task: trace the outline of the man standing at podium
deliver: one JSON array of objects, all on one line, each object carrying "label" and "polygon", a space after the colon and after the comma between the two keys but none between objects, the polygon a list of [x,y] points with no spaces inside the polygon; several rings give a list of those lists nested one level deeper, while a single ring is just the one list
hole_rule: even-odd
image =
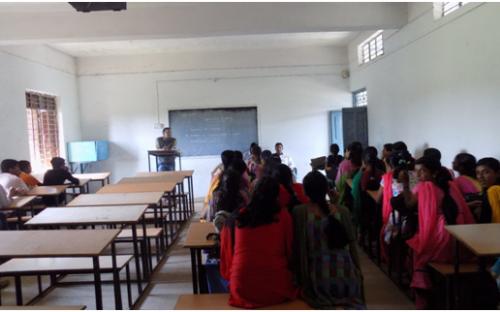
[{"label": "man standing at podium", "polygon": [[[163,136],[157,138],[156,143],[156,147],[158,150],[162,150],[175,152],[176,144],[176,139],[171,136],[171,128],[167,127],[163,129]],[[170,156],[163,156],[159,157],[159,162],[157,170],[160,171],[175,171],[175,155]]]}]

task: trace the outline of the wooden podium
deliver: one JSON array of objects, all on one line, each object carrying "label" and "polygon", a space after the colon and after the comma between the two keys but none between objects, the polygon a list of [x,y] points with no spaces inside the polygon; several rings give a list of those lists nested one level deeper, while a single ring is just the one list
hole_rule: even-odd
[{"label": "wooden podium", "polygon": [[181,156],[180,152],[176,151],[160,150],[148,150],[148,164],[149,172],[151,172],[151,156],[155,157],[156,171],[157,171],[158,166],[159,162],[158,161],[158,157],[174,156],[178,159],[179,165],[179,170],[182,170],[181,157]]}]

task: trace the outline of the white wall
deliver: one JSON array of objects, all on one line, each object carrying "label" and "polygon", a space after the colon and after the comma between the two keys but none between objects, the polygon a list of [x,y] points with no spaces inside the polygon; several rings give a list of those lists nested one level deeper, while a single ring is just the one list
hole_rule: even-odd
[{"label": "white wall", "polygon": [[[324,48],[307,52],[301,51],[299,56],[287,51],[228,52],[197,54],[190,57],[185,55],[144,58],[144,72],[130,73],[131,69],[139,70],[137,57],[130,57],[130,67],[126,66],[123,58],[112,64],[112,59],[93,58],[83,59],[79,62],[79,70],[82,74],[79,79],[82,129],[84,139],[102,139],[111,141],[110,160],[97,164],[95,170],[112,170],[114,180],[148,169],[146,151],[154,147],[155,138],[160,135],[160,130],[153,127],[157,119],[157,103],[160,103],[160,121],[166,123],[168,109],[251,106],[258,106],[259,142],[265,148],[272,148],[277,140],[283,142],[286,150],[297,163],[300,179],[308,171],[310,158],[325,155],[328,150],[328,112],[351,104],[347,81],[340,77],[341,70],[347,67],[347,49],[329,48],[330,53],[325,53]],[[210,172],[221,160],[218,156],[183,158],[183,169],[194,169],[195,197],[204,196],[208,187]],[[162,72],[154,72],[156,68],[163,68]],[[166,70],[171,62],[173,70]]]},{"label": "white wall", "polygon": [[409,16],[414,20],[398,31],[392,31],[385,40],[385,55],[371,64],[361,66],[357,65],[357,45],[367,36],[359,36],[349,47],[349,54],[351,75],[350,86],[352,91],[366,86],[368,93],[368,115],[370,144],[380,147],[385,143],[400,140],[406,141],[413,152],[419,157],[424,147],[430,146],[439,148],[443,154],[443,164],[450,165],[455,154],[463,150],[473,153],[477,157],[493,156],[499,158],[500,108],[500,37],[498,33],[500,26],[500,3],[472,3],[439,20],[433,20],[432,3],[426,3],[427,7],[424,11],[422,5],[410,6]]},{"label": "white wall", "polygon": [[25,91],[29,89],[44,92],[57,96],[57,106],[58,110],[61,151],[63,156],[65,152],[65,142],[80,139],[80,130],[76,68],[74,59],[66,55],[44,46],[19,46],[0,47],[0,128],[1,138],[0,159],[10,158],[19,159],[30,159],[27,126]]}]

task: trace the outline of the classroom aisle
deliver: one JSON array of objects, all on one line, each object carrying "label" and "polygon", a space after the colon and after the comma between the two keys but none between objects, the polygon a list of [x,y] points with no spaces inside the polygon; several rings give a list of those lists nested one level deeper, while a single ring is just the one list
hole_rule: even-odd
[{"label": "classroom aisle", "polygon": [[[180,236],[175,245],[171,248],[165,261],[157,270],[153,276],[152,281],[139,305],[140,309],[173,309],[179,295],[192,293],[190,258],[189,251],[181,247],[188,228],[187,223],[182,230]],[[414,309],[414,305],[362,251],[360,255],[364,279],[366,300],[368,309]],[[77,285],[79,286],[57,287],[36,303],[42,305],[75,305],[86,304],[88,309],[94,309],[94,289],[92,285]],[[23,278],[23,291],[25,300],[31,298],[36,292],[36,280],[32,278]],[[114,309],[114,300],[112,287],[109,283],[103,286],[103,300],[105,309]],[[13,279],[7,289],[2,290],[2,297],[4,304],[15,304],[14,294]],[[66,281],[73,280],[92,279],[92,275],[78,276],[73,275],[65,278]],[[125,309],[126,307],[126,287],[122,284],[122,294]],[[196,213],[193,218],[194,222],[198,220],[200,214]],[[200,204],[196,204],[196,211],[200,210]],[[134,298],[136,289],[133,286]],[[131,272],[135,271],[132,265]]]}]

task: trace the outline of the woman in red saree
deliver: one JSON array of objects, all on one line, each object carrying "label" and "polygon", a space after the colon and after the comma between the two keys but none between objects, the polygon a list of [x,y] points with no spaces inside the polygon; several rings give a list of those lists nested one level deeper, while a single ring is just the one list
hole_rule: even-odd
[{"label": "woman in red saree", "polygon": [[410,192],[408,179],[403,179],[405,201],[407,206],[418,208],[418,232],[406,242],[414,252],[413,274],[411,286],[416,292],[416,302],[417,308],[427,308],[427,292],[431,287],[431,282],[426,267],[429,262],[435,262],[452,263],[453,257],[452,238],[446,230],[444,225],[459,224],[467,224],[476,223],[460,191],[455,182],[451,180],[450,176],[446,169],[441,166],[440,162],[431,158],[423,157],[416,161],[416,171],[419,182],[412,192]]}]

